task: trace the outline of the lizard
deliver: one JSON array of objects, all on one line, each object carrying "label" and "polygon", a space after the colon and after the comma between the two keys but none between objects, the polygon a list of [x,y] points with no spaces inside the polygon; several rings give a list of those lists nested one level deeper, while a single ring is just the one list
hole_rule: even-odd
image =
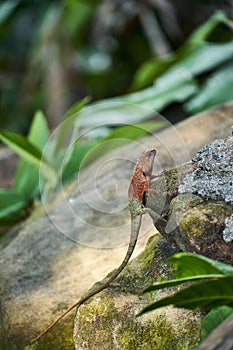
[{"label": "lizard", "polygon": [[131,219],[131,229],[130,240],[127,251],[124,258],[122,262],[112,275],[111,275],[107,281],[102,284],[92,291],[83,296],[80,300],[76,302],[71,306],[61,315],[53,322],[41,333],[35,338],[30,342],[33,343],[39,339],[44,335],[56,324],[65,316],[76,307],[78,307],[92,297],[109,286],[112,281],[120,274],[127,264],[134,250],[138,237],[140,229],[142,216],[145,212],[146,197],[148,196],[150,180],[152,175],[154,161],[156,154],[156,149],[152,149],[142,153],[135,167],[134,172],[129,185],[128,192],[128,205],[130,213]]}]

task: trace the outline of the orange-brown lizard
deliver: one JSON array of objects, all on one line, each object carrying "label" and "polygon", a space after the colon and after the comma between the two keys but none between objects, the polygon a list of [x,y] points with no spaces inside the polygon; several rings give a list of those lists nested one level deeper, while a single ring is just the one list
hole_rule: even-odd
[{"label": "orange-brown lizard", "polygon": [[60,316],[45,330],[35,338],[32,342],[34,342],[40,338],[50,330],[53,326],[73,309],[79,306],[90,298],[109,286],[109,285],[121,272],[125,267],[129,260],[132,254],[137,241],[140,228],[142,215],[144,214],[145,210],[146,197],[149,191],[149,185],[152,174],[154,161],[156,153],[156,149],[152,149],[142,153],[137,163],[132,177],[130,183],[128,191],[128,204],[131,217],[131,231],[130,240],[127,251],[125,257],[119,267],[115,271],[109,279],[104,283],[92,291],[83,296],[80,300],[76,302],[71,306]]}]

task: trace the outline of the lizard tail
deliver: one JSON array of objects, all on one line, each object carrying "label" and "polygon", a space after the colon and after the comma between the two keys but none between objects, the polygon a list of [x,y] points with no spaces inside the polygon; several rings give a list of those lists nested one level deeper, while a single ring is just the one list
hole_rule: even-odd
[{"label": "lizard tail", "polygon": [[104,289],[109,286],[110,283],[120,274],[127,264],[132,254],[134,249],[137,242],[140,227],[141,223],[141,215],[137,215],[132,221],[131,226],[131,233],[130,240],[127,251],[123,260],[119,267],[113,273],[106,282],[102,284],[98,287],[92,291],[91,291],[83,297],[77,302],[72,305],[61,315],[46,328],[46,329],[30,342],[30,344],[34,343],[47,333],[54,326],[65,316],[71,311],[75,308],[78,307],[87,300],[93,296],[97,294]]}]

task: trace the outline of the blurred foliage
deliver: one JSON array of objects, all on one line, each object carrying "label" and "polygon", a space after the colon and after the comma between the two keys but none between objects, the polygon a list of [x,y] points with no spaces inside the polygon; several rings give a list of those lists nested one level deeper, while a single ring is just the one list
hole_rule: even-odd
[{"label": "blurred foliage", "polygon": [[[0,37],[2,34],[3,44],[0,50],[0,73],[4,64],[7,71],[0,83],[1,95],[1,119],[3,124],[15,117],[13,128],[25,127],[25,117],[34,111],[37,104],[46,110],[46,118],[41,111],[35,114],[29,131],[26,137],[11,131],[0,130],[0,140],[13,149],[21,158],[13,184],[13,188],[9,190],[9,199],[5,189],[0,192],[0,200],[2,204],[0,211],[0,223],[15,221],[14,214],[25,213],[24,209],[39,195],[39,179],[42,192],[47,193],[53,191],[63,181],[67,181],[77,174],[81,165],[86,166],[110,150],[162,127],[166,124],[156,113],[175,103],[179,103],[186,113],[194,113],[233,99],[232,83],[233,31],[232,21],[222,12],[218,11],[194,31],[178,50],[146,61],[143,47],[139,39],[135,51],[128,43],[120,48],[129,52],[124,66],[118,65],[119,53],[118,36],[131,18],[135,16],[135,7],[124,7],[122,1],[117,1],[118,11],[115,18],[115,3],[107,1],[100,2],[67,0],[52,2],[32,2],[11,0],[0,4]],[[158,27],[158,22],[152,23],[152,34],[156,27],[160,36],[155,37],[158,47],[154,48],[149,28],[144,23],[145,18],[150,18],[152,8],[139,1],[137,11],[141,9],[144,17],[140,16],[149,43],[154,55],[169,50],[169,46]],[[73,98],[77,102],[65,113],[76,87],[78,94],[85,96],[90,86],[93,103],[88,96],[82,99]],[[22,43],[7,51],[7,46],[18,34]],[[53,136],[49,138],[50,128],[59,125]],[[23,42],[29,53],[26,61],[22,47]],[[113,95],[124,92],[121,96],[102,99],[98,98]],[[142,61],[143,62],[131,80],[134,69]],[[27,69],[25,75],[19,73],[22,67]],[[121,25],[115,21],[123,14]],[[26,37],[20,38],[22,26]],[[128,40],[132,45],[134,36]],[[132,0],[126,4],[135,4]],[[31,16],[36,7],[37,12]],[[124,78],[127,83],[122,85]],[[7,57],[8,52],[13,56]],[[104,22],[106,27],[102,28]]]},{"label": "blurred foliage", "polygon": [[[12,224],[19,220],[27,215],[33,201],[43,193],[44,198],[52,194],[66,182],[76,175],[81,166],[85,167],[106,153],[132,140],[139,138],[147,133],[165,126],[164,122],[144,122],[133,125],[128,125],[117,127],[113,131],[109,128],[106,136],[99,137],[98,131],[88,128],[84,134],[80,134],[79,121],[79,114],[88,102],[88,99],[84,99],[74,106],[65,114],[62,124],[56,131],[53,137],[49,138],[50,134],[46,119],[42,112],[38,111],[34,117],[27,138],[21,135],[11,131],[0,130],[0,140],[10,147],[17,153],[20,158],[13,184],[12,189],[0,189],[0,225]],[[84,109],[85,114],[89,109]],[[91,131],[91,138],[88,132]]]},{"label": "blurred foliage", "polygon": [[[211,55],[214,62],[215,52],[206,50],[204,45],[205,58],[201,46],[193,45],[193,53],[190,47],[191,60],[187,62],[188,52],[184,46],[174,54],[173,51],[180,46],[196,25],[202,23],[220,6],[230,13],[232,6],[230,1],[214,1],[204,2],[198,1],[188,5],[180,2],[173,3],[167,0],[161,2],[136,0],[104,0],[100,1],[90,0],[45,0],[41,1],[31,0],[9,0],[0,2],[0,128],[6,128],[26,133],[35,110],[43,108],[51,129],[57,126],[68,107],[85,96],[90,95],[94,101],[127,93],[130,87],[135,91],[149,85],[164,72],[181,61],[182,57],[186,59],[186,68],[191,65],[195,55],[200,59],[199,66]],[[223,20],[221,25],[208,36],[207,41],[213,43],[229,43],[232,37]],[[199,100],[186,105],[186,114],[199,109],[195,107]],[[209,73],[219,64],[219,60],[215,65],[209,66]],[[206,106],[211,105],[205,101]]]}]

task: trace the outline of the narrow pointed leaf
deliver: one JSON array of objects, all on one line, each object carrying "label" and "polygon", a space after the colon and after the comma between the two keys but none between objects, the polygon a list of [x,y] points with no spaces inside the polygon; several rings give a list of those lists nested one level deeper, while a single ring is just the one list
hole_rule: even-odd
[{"label": "narrow pointed leaf", "polygon": [[233,276],[226,276],[228,277],[223,277],[213,280],[209,280],[197,283],[176,293],[171,296],[166,297],[156,302],[151,304],[143,309],[139,314],[140,315],[154,310],[164,306],[173,305],[177,307],[190,309],[194,309],[198,307],[205,307],[209,309],[219,306],[224,305],[233,306]]},{"label": "narrow pointed leaf", "polygon": [[[39,192],[39,173],[38,168],[32,167],[30,163],[22,159],[21,159],[18,165],[16,174],[14,182],[14,188],[18,190],[26,199],[33,199]],[[37,147],[41,152],[48,141],[49,135],[49,130],[47,122],[42,112],[36,112],[31,125],[27,139],[33,145]]]},{"label": "narrow pointed leaf", "polygon": [[34,146],[23,136],[10,131],[0,131],[0,139],[7,145],[11,148],[23,159],[28,162],[33,166],[39,170],[37,171],[41,171],[42,175],[52,183],[56,183],[57,179],[56,174],[51,166],[46,162],[41,160],[42,158],[42,154],[39,149]]},{"label": "narrow pointed leaf", "polygon": [[156,283],[150,286],[143,290],[143,294],[150,292],[156,291],[162,289],[174,287],[182,284],[199,281],[200,280],[206,278],[204,279],[218,278],[224,276],[221,274],[211,274],[209,275],[200,275],[192,276],[184,278],[180,278],[175,280],[164,281]]}]

